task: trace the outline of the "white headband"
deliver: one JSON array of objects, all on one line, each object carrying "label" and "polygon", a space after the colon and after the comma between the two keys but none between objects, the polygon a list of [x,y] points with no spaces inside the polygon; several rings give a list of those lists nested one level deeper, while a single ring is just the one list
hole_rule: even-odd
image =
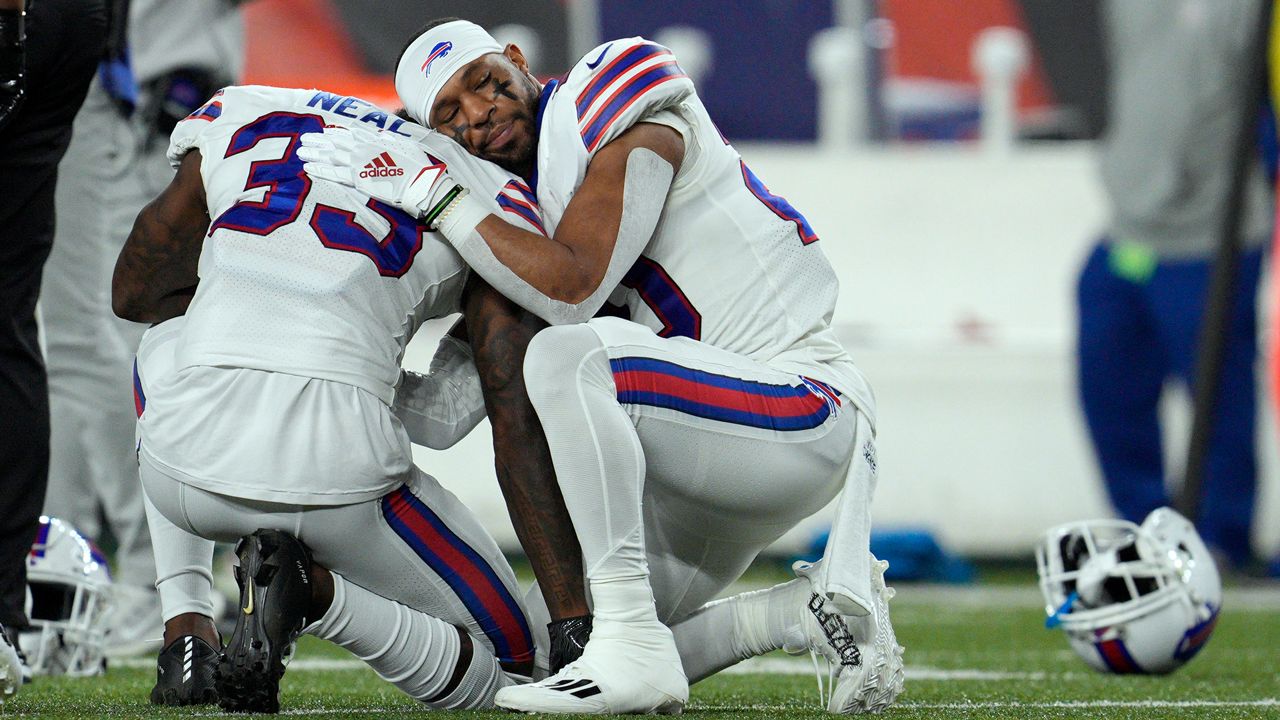
[{"label": "white headband", "polygon": [[493,37],[478,25],[463,19],[438,25],[425,32],[412,42],[400,59],[395,76],[395,88],[409,115],[419,123],[429,126],[430,111],[441,88],[459,69],[482,55],[501,52],[502,48]]}]

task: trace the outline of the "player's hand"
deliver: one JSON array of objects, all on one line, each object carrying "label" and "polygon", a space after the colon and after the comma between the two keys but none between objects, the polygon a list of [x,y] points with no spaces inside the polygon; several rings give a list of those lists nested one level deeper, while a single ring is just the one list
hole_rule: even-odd
[{"label": "player's hand", "polygon": [[23,10],[0,10],[0,127],[4,126],[16,113],[25,98],[25,38]]},{"label": "player's hand", "polygon": [[309,133],[301,136],[302,144],[297,153],[304,162],[304,171],[312,177],[345,184],[380,201],[393,205],[425,221],[432,229],[440,214],[463,190],[448,174],[446,164],[411,142],[390,134],[358,128],[327,128],[321,133]]}]

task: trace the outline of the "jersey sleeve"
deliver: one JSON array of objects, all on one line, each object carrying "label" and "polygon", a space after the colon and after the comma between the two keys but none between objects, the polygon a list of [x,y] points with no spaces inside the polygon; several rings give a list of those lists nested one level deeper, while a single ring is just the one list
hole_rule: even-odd
[{"label": "jersey sleeve", "polygon": [[176,170],[183,158],[190,150],[199,148],[204,137],[216,126],[221,126],[227,122],[223,119],[225,103],[228,99],[227,92],[235,88],[224,88],[216,93],[205,103],[177,124],[171,135],[167,155],[170,163]]},{"label": "jersey sleeve", "polygon": [[680,67],[670,49],[639,37],[635,37],[603,44],[585,55],[570,72],[564,89],[573,97],[578,124],[578,133],[588,154],[592,154],[645,117],[681,102],[695,92],[693,83]]}]

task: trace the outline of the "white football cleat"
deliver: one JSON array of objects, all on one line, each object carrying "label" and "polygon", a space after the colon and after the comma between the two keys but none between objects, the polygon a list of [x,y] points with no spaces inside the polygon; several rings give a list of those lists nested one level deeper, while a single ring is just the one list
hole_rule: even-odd
[{"label": "white football cleat", "polygon": [[9,697],[14,695],[24,682],[24,664],[16,649],[11,643],[4,627],[0,625],[0,706]]},{"label": "white football cleat", "polygon": [[[888,562],[873,559],[871,573],[872,613],[865,617],[842,616],[828,607],[824,592],[818,585],[818,563],[797,562],[793,567],[796,574],[810,582],[812,591],[806,605],[800,609],[801,619],[789,632],[784,649],[793,655],[807,651],[825,658],[829,665],[830,698],[825,698],[828,712],[840,714],[879,713],[894,703],[903,688],[904,674],[902,655],[904,648],[898,644],[889,617],[888,602],[894,595],[894,590],[885,586],[884,575]],[[824,695],[822,677],[819,673],[819,695]]]},{"label": "white football cleat", "polygon": [[495,703],[500,708],[527,713],[586,714],[679,714],[688,698],[688,685],[670,630],[659,623],[624,623],[596,618],[590,639],[581,657],[565,666],[560,672],[537,683],[504,687],[497,692]]}]

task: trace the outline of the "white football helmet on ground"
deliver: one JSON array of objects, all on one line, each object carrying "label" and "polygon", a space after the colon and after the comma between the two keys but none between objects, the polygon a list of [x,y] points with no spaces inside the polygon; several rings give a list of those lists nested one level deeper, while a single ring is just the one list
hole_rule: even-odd
[{"label": "white football helmet on ground", "polygon": [[27,559],[31,630],[22,634],[21,644],[34,674],[81,676],[100,674],[105,670],[104,651],[105,625],[103,621],[109,606],[111,579],[105,558],[95,545],[63,520],[42,516],[36,538]]},{"label": "white football helmet on ground", "polygon": [[1152,512],[1141,525],[1119,520],[1099,520],[1067,524],[1048,530],[1036,549],[1040,586],[1046,601],[1047,627],[1062,627],[1076,653],[1097,671],[1112,673],[1170,673],[1191,659],[1207,642],[1217,622],[1222,602],[1221,580],[1213,559],[1189,520],[1167,507]]}]

